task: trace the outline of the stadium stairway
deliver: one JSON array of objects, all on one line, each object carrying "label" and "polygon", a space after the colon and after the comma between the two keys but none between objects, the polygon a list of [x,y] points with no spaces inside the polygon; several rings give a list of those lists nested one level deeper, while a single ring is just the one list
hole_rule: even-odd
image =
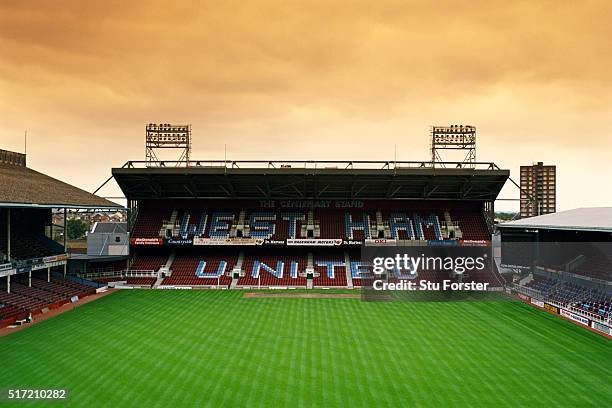
[{"label": "stadium stairway", "polygon": [[311,270],[314,269],[314,257],[312,253],[313,252],[308,252],[307,259],[307,270]]},{"label": "stadium stairway", "polygon": [[519,281],[519,285],[524,286],[528,285],[534,278],[532,273],[529,273],[528,275]]},{"label": "stadium stairway", "polygon": [[167,262],[166,260],[166,264],[163,266],[167,269],[170,270],[176,256],[176,251],[173,251],[169,256]]},{"label": "stadium stairway", "polygon": [[[172,263],[174,262],[176,255],[176,251],[172,251],[167,260],[164,266],[160,267],[158,271],[158,275],[156,280],[154,284],[153,283],[152,288],[156,288],[163,283],[164,277],[162,273],[160,272],[166,272],[171,270]],[[164,274],[167,276],[167,273]]]},{"label": "stadium stairway", "polygon": [[244,251],[240,251],[238,259],[236,264],[232,270],[232,280],[230,284],[230,289],[234,289],[237,287],[239,278],[234,277],[234,272],[238,272],[238,275],[241,275],[243,262],[244,262],[245,255]]},{"label": "stadium stairway", "polygon": [[352,276],[351,269],[350,264],[351,266],[351,261],[349,255],[347,251],[344,251],[345,266],[346,265],[347,265],[346,269],[346,273],[347,287],[351,289],[353,288]]},{"label": "stadium stairway", "polygon": [[164,278],[159,274],[155,282],[152,286],[153,289],[157,288],[158,286],[162,284]]}]

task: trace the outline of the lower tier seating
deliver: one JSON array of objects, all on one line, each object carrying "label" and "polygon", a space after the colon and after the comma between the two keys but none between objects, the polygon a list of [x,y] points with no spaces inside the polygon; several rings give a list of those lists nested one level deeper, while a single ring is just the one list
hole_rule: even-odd
[{"label": "lower tier seating", "polygon": [[262,286],[295,286],[306,287],[307,281],[306,277],[299,275],[304,273],[306,269],[308,261],[307,254],[293,255],[280,255],[276,256],[266,255],[253,255],[246,256],[242,267],[244,274],[238,281],[238,285],[243,286],[256,286],[260,284]]},{"label": "lower tier seating", "polygon": [[346,267],[344,256],[340,254],[338,255],[327,255],[319,256],[315,255],[314,260],[314,268],[318,275],[313,280],[313,286],[318,287],[347,287],[347,270],[351,269]]},{"label": "lower tier seating", "polygon": [[7,293],[7,286],[5,281],[0,286],[0,327],[11,324],[16,320],[25,318],[30,312],[34,315],[40,313],[43,309],[57,307],[63,304],[68,303],[73,296],[84,297],[95,293],[95,288],[65,279],[56,277],[52,278],[51,282],[47,282],[45,277],[41,275],[33,274],[31,287],[28,284],[27,275],[17,275],[11,282],[11,292]]},{"label": "lower tier seating", "polygon": [[[184,285],[189,286],[208,285],[206,286],[217,285],[228,286],[231,282],[231,272],[236,263],[238,257],[237,253],[232,256],[214,255],[209,254],[203,255],[194,253],[177,254],[171,266],[172,275],[163,279],[162,285]],[[219,277],[216,276],[220,273]]]}]

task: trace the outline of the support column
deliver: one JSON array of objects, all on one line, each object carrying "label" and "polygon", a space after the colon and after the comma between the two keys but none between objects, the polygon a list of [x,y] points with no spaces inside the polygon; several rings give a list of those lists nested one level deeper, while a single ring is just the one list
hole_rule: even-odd
[{"label": "support column", "polygon": [[66,278],[67,270],[67,264],[64,264],[63,267],[63,275],[64,279]]},{"label": "support column", "polygon": [[11,209],[7,207],[7,258],[7,262],[10,262],[11,258]]},{"label": "support column", "polygon": [[11,277],[9,274],[7,277],[7,293],[11,293]]},{"label": "support column", "polygon": [[47,269],[47,282],[51,282],[51,269],[49,266]]},{"label": "support column", "polygon": [[64,208],[64,214],[63,212],[64,218],[64,227],[63,240],[64,252],[67,253],[67,210],[68,209]]},{"label": "support column", "polygon": [[125,269],[128,270],[130,269],[131,245],[132,219],[132,206],[135,204],[128,198],[126,207],[127,231],[128,247],[128,251],[126,261],[126,265]]},{"label": "support column", "polygon": [[31,287],[32,287],[32,274],[31,269],[28,274],[28,286]]}]

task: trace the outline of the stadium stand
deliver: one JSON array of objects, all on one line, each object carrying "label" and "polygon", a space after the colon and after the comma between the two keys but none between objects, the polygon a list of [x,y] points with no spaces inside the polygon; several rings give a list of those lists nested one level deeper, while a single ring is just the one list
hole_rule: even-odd
[{"label": "stadium stand", "polygon": [[[359,275],[354,273],[352,263],[360,261],[359,251],[353,251],[349,257],[344,253],[351,248],[326,249],[317,245],[337,245],[349,242],[358,245],[370,239],[417,241],[440,240],[489,241],[490,233],[483,214],[482,203],[447,201],[358,201],[359,208],[344,208],[331,199],[326,206],[301,207],[288,200],[281,208],[262,206],[261,201],[247,200],[185,200],[180,201],[152,200],[140,200],[131,238],[134,255],[130,270],[158,270],[166,261],[168,255],[158,255],[172,250],[176,256],[169,264],[171,274],[163,279],[162,285],[204,286],[229,285],[232,281],[232,272],[236,267],[240,273],[235,286],[278,286],[307,287],[307,271],[313,274],[312,287],[347,287],[349,283],[348,274],[354,275],[352,286],[361,286]],[[148,245],[163,246],[166,252],[159,251],[157,255],[143,255],[141,250]],[[211,246],[223,251],[210,254]],[[489,279],[497,283],[499,278]]]},{"label": "stadium stand", "polygon": [[154,259],[152,254],[143,255],[142,249],[153,247],[153,252],[168,254],[166,265],[169,269],[161,282],[161,286],[284,287],[352,287],[361,285],[361,272],[368,267],[362,263],[359,249],[362,244],[388,243],[392,245],[434,245],[444,240],[455,246],[477,242],[481,245],[491,245],[492,203],[510,174],[491,163],[477,163],[468,169],[457,166],[440,171],[420,162],[347,162],[321,163],[232,162],[230,167],[207,166],[195,161],[195,165],[177,169],[162,163],[155,169],[143,162],[129,162],[111,172],[127,199],[132,214],[129,223],[132,263],[129,270],[158,268],[159,262],[152,267],[139,264],[143,257]]},{"label": "stadium stand", "polygon": [[26,156],[18,153],[0,150],[0,326],[9,325],[31,313],[35,315],[45,310],[55,308],[70,301],[75,296],[82,297],[95,293],[95,287],[75,282],[52,275],[59,273],[65,277],[68,260],[67,248],[52,239],[54,226],[52,220],[52,210],[63,210],[65,221],[68,209],[81,209],[118,210],[121,206],[33,170],[26,166]]},{"label": "stadium stand", "polygon": [[499,225],[502,238],[502,263],[516,266],[531,273],[512,284],[513,288],[520,293],[554,304],[595,321],[610,321],[611,284],[612,278],[612,208],[580,208],[572,210],[523,219]]},{"label": "stadium stand", "polygon": [[[366,207],[357,209],[329,208],[284,209],[257,208],[257,201],[184,200],[178,208],[175,201],[141,201],[134,224],[132,242],[181,244],[173,247],[176,257],[170,264],[171,274],[163,280],[162,285],[204,286],[229,285],[241,251],[245,253],[239,267],[240,274],[236,286],[278,286],[307,287],[307,268],[313,275],[312,287],[347,287],[351,266],[345,263],[359,261],[358,252],[346,258],[344,249],[322,251],[317,240],[353,241],[357,244],[370,239],[409,240],[468,240],[478,241],[490,239],[489,231],[480,206],[475,204],[437,201],[423,203],[414,201],[398,203],[382,201],[365,202]],[[130,270],[157,270],[168,260],[168,255],[144,255],[137,244]],[[205,250],[212,245],[223,250],[221,254],[212,254]],[[254,245],[267,247],[258,251],[248,249]],[[353,282],[353,286],[360,286],[358,273]],[[486,281],[498,283],[500,279],[492,278]],[[306,240],[314,240],[311,248]]]}]

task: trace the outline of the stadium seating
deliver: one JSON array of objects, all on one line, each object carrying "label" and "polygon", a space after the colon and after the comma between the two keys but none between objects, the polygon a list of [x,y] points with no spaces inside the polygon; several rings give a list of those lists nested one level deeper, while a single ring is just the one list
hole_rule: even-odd
[{"label": "stadium seating", "polygon": [[7,294],[7,288],[5,283],[0,284],[0,327],[8,325],[19,319],[23,319],[28,313],[37,314],[46,308],[53,308],[69,302],[73,296],[84,297],[95,293],[95,288],[85,285],[60,278],[53,277],[51,283],[35,275],[32,279],[32,287],[27,286],[27,275],[17,275],[11,283],[11,292]]},{"label": "stadium seating", "polygon": [[548,278],[536,277],[525,286],[532,289],[539,291],[544,299],[561,304],[567,307],[575,308],[585,312],[594,314],[603,319],[610,319],[612,316],[612,297],[597,289],[583,286],[575,282],[562,281],[558,279],[547,277]]},{"label": "stadium seating", "polygon": [[[15,232],[11,238],[11,258],[17,260],[22,260],[42,257],[56,255],[64,253],[63,246],[41,234],[25,233],[19,233]],[[0,252],[6,253],[7,249],[6,240],[6,236],[0,236]]]},{"label": "stadium seating", "polygon": [[[401,214],[410,219],[412,229],[410,233],[400,228],[399,239],[419,239],[434,240],[442,238],[441,225],[450,221],[461,230],[463,240],[490,240],[490,234],[480,208],[467,205],[462,206],[455,203],[434,202],[425,204],[412,202],[400,206],[382,202],[378,210],[373,208],[363,209],[321,208],[292,210],[254,208],[252,203],[246,202],[242,208],[223,208],[222,204],[217,202],[205,209],[206,202],[191,202],[189,206],[177,208],[175,203],[160,202],[155,205],[143,206],[139,210],[131,238],[187,238],[195,236],[203,238],[234,236],[281,240],[293,237],[299,238],[346,239],[359,241],[368,238],[393,238],[389,236],[380,236],[374,228],[377,224],[389,231],[390,217],[395,214]],[[302,234],[302,227],[310,222],[315,227],[316,233],[312,232],[312,236]],[[241,202],[233,202],[234,207]]]},{"label": "stadium seating", "polygon": [[[231,272],[237,260],[237,254],[230,256],[226,256],[219,254],[202,254],[189,252],[185,253],[177,254],[171,266],[172,275],[164,278],[162,285],[173,285],[196,286],[202,285],[211,286],[219,285],[228,286],[231,282]],[[220,266],[224,273],[218,277],[204,277],[214,275],[220,270]],[[198,268],[201,266],[200,276],[198,276]],[[222,266],[223,261],[225,266],[224,271]]]},{"label": "stadium seating", "polygon": [[[315,255],[314,260],[314,268],[319,276],[313,278],[313,286],[318,287],[347,287],[347,275],[346,277],[347,270],[344,257],[341,253],[337,255]],[[332,270],[333,265],[333,276],[329,276]]]},{"label": "stadium seating", "polygon": [[[305,273],[309,263],[309,252],[315,273],[312,282],[313,287],[346,287],[348,283],[347,274],[352,273],[343,253],[351,250],[350,245],[369,238],[438,240],[443,239],[489,240],[490,236],[480,204],[435,201],[373,202],[361,203],[361,207],[329,204],[311,208],[287,205],[282,208],[269,207],[256,201],[188,200],[180,202],[152,201],[143,204],[139,209],[131,239],[144,238],[162,238],[172,247],[175,257],[170,267],[172,273],[163,280],[162,285],[229,285],[232,281],[232,270],[239,261],[239,253],[245,253],[240,264],[241,275],[236,282],[237,286],[280,286],[305,287],[308,283]],[[130,270],[157,270],[166,262],[168,254],[163,251],[142,252],[143,246],[134,246],[138,249]],[[345,240],[343,249],[335,247],[281,245],[291,237],[300,238]],[[210,242],[206,239],[229,239],[240,246]],[[352,261],[360,261],[359,251],[351,255]],[[440,279],[447,276],[432,273],[431,279]],[[362,281],[356,276],[352,284],[359,287]],[[332,277],[328,262],[335,264]],[[215,272],[224,267],[222,275],[217,277]],[[251,240],[239,241],[246,238],[255,238],[257,242]],[[222,250],[211,253],[212,248]],[[202,238],[196,244],[195,238]]]},{"label": "stadium seating", "polygon": [[[259,284],[262,286],[295,286],[306,287],[307,281],[306,276],[298,276],[304,272],[307,266],[308,260],[307,254],[280,255],[256,254],[248,254],[245,259],[242,268],[244,275],[238,279],[238,285],[243,286],[256,286]],[[292,271],[292,262],[296,269]],[[254,274],[259,276],[253,276]]]},{"label": "stadium seating", "polygon": [[461,211],[454,211],[451,216],[458,224],[463,234],[463,239],[474,240],[490,240],[491,236],[489,232],[485,221],[481,213]]},{"label": "stadium seating", "polygon": [[158,271],[161,267],[165,265],[168,259],[168,253],[153,253],[149,252],[136,253],[133,261],[131,265],[129,270],[134,271]]},{"label": "stadium seating", "polygon": [[6,304],[0,302],[0,328],[7,326],[11,324],[17,320],[25,319],[27,317],[27,313],[23,309]]},{"label": "stadium seating", "polygon": [[558,282],[557,280],[549,278],[540,278],[534,277],[534,279],[524,286],[534,289],[543,293],[544,294],[549,294],[551,290]]},{"label": "stadium seating", "polygon": [[151,209],[144,208],[140,208],[137,215],[137,221],[134,225],[132,233],[132,237],[145,238],[152,238],[159,237],[160,230],[163,220],[170,218],[171,209],[159,209],[155,208]]}]

